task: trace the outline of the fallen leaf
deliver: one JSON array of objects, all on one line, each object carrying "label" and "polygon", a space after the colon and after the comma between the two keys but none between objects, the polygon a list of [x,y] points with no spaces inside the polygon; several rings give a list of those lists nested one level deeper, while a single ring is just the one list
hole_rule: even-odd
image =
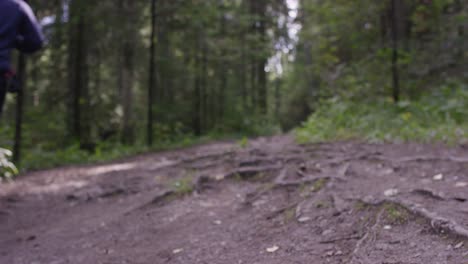
[{"label": "fallen leaf", "polygon": [[442,181],[444,178],[443,174],[438,174],[434,176],[433,179],[435,181]]},{"label": "fallen leaf", "polygon": [[275,246],[268,248],[265,250],[269,253],[273,253],[277,251],[278,249],[279,251],[279,247],[278,246]]},{"label": "fallen leaf", "polygon": [[391,230],[392,228],[393,227],[389,225],[385,225],[387,226],[384,226],[384,230]]},{"label": "fallen leaf", "polygon": [[384,195],[388,197],[392,197],[398,195],[399,191],[396,189],[388,189],[390,190],[386,190],[384,193]]},{"label": "fallen leaf", "polygon": [[217,221],[212,222],[217,225],[221,225],[222,223],[222,221],[220,220],[215,220]]},{"label": "fallen leaf", "polygon": [[453,247],[455,248],[453,249],[459,249],[463,247],[464,243],[465,242],[461,242],[459,243]]},{"label": "fallen leaf", "polygon": [[459,188],[468,187],[468,182],[457,182],[455,186],[455,187]]}]

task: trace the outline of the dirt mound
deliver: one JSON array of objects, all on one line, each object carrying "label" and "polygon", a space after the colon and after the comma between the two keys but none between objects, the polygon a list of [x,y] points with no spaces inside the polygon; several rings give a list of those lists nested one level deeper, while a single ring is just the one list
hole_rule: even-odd
[{"label": "dirt mound", "polygon": [[220,143],[147,155],[106,165],[65,168],[23,175],[16,183],[0,185],[0,263],[22,264],[101,263],[237,263],[287,263],[468,263],[468,149],[412,144],[370,144],[355,142],[343,142],[327,144],[297,145],[288,136],[254,140],[245,148],[232,143]]}]

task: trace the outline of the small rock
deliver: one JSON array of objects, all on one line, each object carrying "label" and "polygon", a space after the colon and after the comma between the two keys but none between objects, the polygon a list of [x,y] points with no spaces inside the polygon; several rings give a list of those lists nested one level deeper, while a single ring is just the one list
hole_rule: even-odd
[{"label": "small rock", "polygon": [[398,189],[389,189],[385,191],[384,194],[387,197],[392,197],[398,195],[399,192]]},{"label": "small rock", "polygon": [[222,223],[222,221],[221,220],[217,220],[213,222],[215,225],[221,225]]},{"label": "small rock", "polygon": [[309,217],[300,217],[297,221],[300,223],[304,223],[309,221],[312,219]]},{"label": "small rock", "polygon": [[278,249],[279,251],[279,247],[275,245],[275,246],[268,248],[265,250],[269,253],[273,253],[277,251]]},{"label": "small rock", "polygon": [[434,176],[433,179],[435,181],[442,181],[444,178],[443,174],[438,174]]},{"label": "small rock", "polygon": [[392,228],[393,227],[389,225],[385,225],[384,228],[384,230],[391,230]]},{"label": "small rock", "polygon": [[215,176],[215,180],[218,181],[224,180],[225,176],[223,174],[219,174]]},{"label": "small rock", "polygon": [[468,187],[468,182],[457,182],[455,185],[455,187],[460,188]]},{"label": "small rock", "polygon": [[322,232],[322,236],[327,236],[333,233],[333,231],[329,229],[327,230],[326,230]]},{"label": "small rock", "polygon": [[330,257],[334,256],[334,251],[328,251],[326,254],[327,257]]},{"label": "small rock", "polygon": [[340,250],[335,253],[336,256],[340,256],[343,255],[343,252]]},{"label": "small rock", "polygon": [[178,254],[184,251],[183,250],[182,248],[179,249],[175,249],[171,252],[174,254]]},{"label": "small rock", "polygon": [[464,242],[461,242],[456,245],[454,247],[455,250],[458,249],[462,248],[464,246]]}]

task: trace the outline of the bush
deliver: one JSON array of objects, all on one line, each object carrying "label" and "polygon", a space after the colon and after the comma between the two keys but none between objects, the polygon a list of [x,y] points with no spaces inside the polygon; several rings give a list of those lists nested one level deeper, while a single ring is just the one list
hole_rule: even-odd
[{"label": "bush", "polygon": [[371,101],[363,100],[346,100],[337,97],[323,101],[315,112],[296,132],[297,137],[300,142],[312,142],[332,140],[365,139],[372,142],[394,141],[443,142],[447,143],[468,142],[468,92],[467,87],[461,84],[453,83],[445,86],[430,94],[425,95],[416,101],[405,101],[395,104],[391,99]]},{"label": "bush", "polygon": [[8,179],[6,180],[13,178],[17,173],[18,175],[18,170],[14,164],[10,161],[10,159],[12,155],[11,151],[6,149],[0,148],[0,181],[3,179]]}]

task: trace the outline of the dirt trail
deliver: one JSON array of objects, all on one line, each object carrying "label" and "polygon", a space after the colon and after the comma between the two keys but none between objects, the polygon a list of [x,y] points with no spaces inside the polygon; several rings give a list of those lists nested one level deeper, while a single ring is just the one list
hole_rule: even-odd
[{"label": "dirt trail", "polygon": [[246,148],[233,143],[217,143],[185,149],[152,154],[104,165],[73,167],[30,173],[14,183],[0,185],[0,263],[11,264],[119,263],[242,264],[344,263],[381,264],[445,263],[468,264],[468,148],[461,146],[452,148],[413,144],[371,144],[355,142],[346,142],[297,146],[289,136],[252,140]]}]

